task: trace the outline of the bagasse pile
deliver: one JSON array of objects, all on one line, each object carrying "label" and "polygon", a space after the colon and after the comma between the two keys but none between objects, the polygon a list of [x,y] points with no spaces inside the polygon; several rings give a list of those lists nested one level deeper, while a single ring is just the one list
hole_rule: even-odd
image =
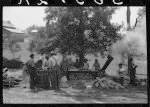
[{"label": "bagasse pile", "polygon": [[5,77],[7,78],[3,78],[3,87],[11,87],[16,85],[20,85],[18,84],[22,81],[19,79],[17,79],[13,77]]},{"label": "bagasse pile", "polygon": [[93,81],[92,81],[89,83],[85,83],[85,86],[91,85],[92,87],[96,87],[110,89],[125,89],[125,87],[120,84],[116,82],[115,82],[109,78],[108,77],[104,77],[100,78],[98,77]]}]

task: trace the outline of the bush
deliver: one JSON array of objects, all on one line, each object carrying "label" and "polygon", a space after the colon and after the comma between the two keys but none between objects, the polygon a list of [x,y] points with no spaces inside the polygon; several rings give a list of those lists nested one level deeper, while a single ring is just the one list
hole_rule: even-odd
[{"label": "bush", "polygon": [[3,58],[3,67],[12,68],[18,69],[23,67],[23,65],[24,65],[22,61],[15,59],[8,60],[7,58]]},{"label": "bush", "polygon": [[9,62],[9,60],[8,59],[3,57],[3,68],[6,68]]}]

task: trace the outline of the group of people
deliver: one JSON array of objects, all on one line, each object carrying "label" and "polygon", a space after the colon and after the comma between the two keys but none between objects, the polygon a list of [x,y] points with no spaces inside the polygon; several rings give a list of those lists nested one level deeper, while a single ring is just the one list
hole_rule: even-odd
[{"label": "group of people", "polygon": [[[76,61],[74,64],[75,67],[78,68],[85,69],[85,70],[89,69],[89,64],[87,59],[84,59],[83,64],[80,64],[79,60],[77,58]],[[101,69],[100,66],[100,62],[99,64],[98,59],[95,59],[95,61],[92,67],[92,70],[94,68],[96,70],[100,70]],[[81,65],[82,65],[82,66],[81,67]]]},{"label": "group of people", "polygon": [[[117,72],[117,76],[119,77],[120,83],[121,85],[125,85],[124,84],[125,75],[129,75],[130,77],[130,84],[136,86],[137,85],[135,81],[135,77],[137,65],[135,63],[132,57],[129,59],[129,63],[130,61],[128,68],[130,69],[126,70],[122,63],[119,64],[119,68]],[[85,70],[89,69],[89,64],[87,59],[85,59],[82,68],[80,65],[82,64],[80,64],[78,59],[76,59],[76,63],[75,61],[74,65],[76,68],[87,69]],[[100,68],[100,64],[96,58],[95,61],[92,67],[92,70],[94,68],[96,70],[100,71],[101,67]]]},{"label": "group of people", "polygon": [[39,81],[39,79],[38,75],[37,70],[42,70],[40,71],[45,70],[52,69],[53,65],[54,66],[51,60],[49,60],[49,56],[47,54],[46,56],[42,54],[40,58],[36,61],[34,59],[34,54],[32,54],[31,53],[30,58],[26,63],[27,70],[30,76],[30,88],[32,92],[36,92],[35,91],[37,92],[39,89],[38,85]]},{"label": "group of people", "polygon": [[58,62],[53,62],[50,55],[47,55],[41,54],[41,56],[36,62],[34,59],[34,54],[31,54],[30,56],[30,60],[27,61],[25,65],[26,65],[27,70],[30,76],[30,87],[31,91],[36,92],[39,90],[38,84],[39,84],[38,72],[36,71],[47,71],[48,73],[50,85],[50,88],[56,90],[60,90],[58,85],[59,79],[63,76],[67,76],[67,72],[69,68],[71,60],[68,60],[68,58],[64,56],[63,57],[61,62],[59,66],[57,63]]},{"label": "group of people", "polygon": [[[58,80],[59,79],[61,78],[59,77],[66,76],[68,79],[67,74],[70,68],[68,67],[73,66],[77,68],[85,69],[89,69],[89,64],[87,59],[84,59],[83,64],[80,63],[78,59],[77,58],[75,63],[73,63],[70,57],[69,61],[67,57],[63,57],[61,62],[59,66],[57,63],[53,63],[50,58],[52,56],[41,54],[41,57],[36,61],[35,62],[34,55],[35,54],[31,54],[30,57],[30,59],[25,63],[28,72],[30,76],[30,87],[31,91],[35,92],[39,90],[38,83],[39,85],[39,78],[37,72],[37,70],[49,70],[51,71],[49,77],[50,75],[51,87],[56,90],[58,89],[59,91]],[[135,80],[135,76],[137,65],[136,66],[132,57],[130,60],[129,69],[128,69],[130,77],[130,84],[135,85],[136,85]],[[125,68],[124,68],[122,63],[119,64],[118,75],[120,79],[120,82],[123,86],[124,82],[124,77],[126,74],[127,73]],[[101,67],[100,68],[100,64],[96,58],[95,61],[92,67],[92,69],[94,68],[96,70],[100,71]],[[4,73],[8,71],[8,69],[4,69],[3,76],[6,77],[6,73]],[[55,81],[53,80],[58,79]]]}]

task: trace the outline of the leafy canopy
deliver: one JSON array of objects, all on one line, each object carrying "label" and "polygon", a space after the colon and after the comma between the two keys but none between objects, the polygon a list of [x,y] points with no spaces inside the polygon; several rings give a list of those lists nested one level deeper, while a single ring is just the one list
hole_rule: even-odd
[{"label": "leafy canopy", "polygon": [[[38,35],[42,35],[38,41],[38,44],[40,44],[38,49],[42,49],[40,51],[43,49],[47,52],[57,49],[63,54],[67,53],[72,54],[76,54],[80,56],[84,57],[85,54],[91,52],[91,51],[96,52],[100,52],[102,53],[108,50],[106,49],[113,44],[120,37],[118,31],[120,30],[121,26],[116,24],[116,25],[111,23],[110,21],[112,17],[112,14],[114,14],[116,9],[118,8],[114,7],[47,7],[45,10],[46,16],[44,20],[46,21],[46,27],[42,34],[38,33]],[[40,39],[43,38],[42,40]],[[40,42],[43,41],[42,43]]]}]

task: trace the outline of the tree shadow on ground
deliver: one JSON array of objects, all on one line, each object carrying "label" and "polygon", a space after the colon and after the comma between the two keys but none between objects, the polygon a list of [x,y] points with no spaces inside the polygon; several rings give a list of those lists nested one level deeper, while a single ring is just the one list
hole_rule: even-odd
[{"label": "tree shadow on ground", "polygon": [[[139,100],[143,101],[144,99],[144,103],[147,99],[147,89],[146,87],[142,87],[136,86],[138,87],[132,87],[130,86],[128,87],[124,90],[108,89],[100,89],[96,88],[91,90],[92,91],[88,91],[85,89],[83,89],[79,92],[74,92],[70,93],[64,92],[60,94],[61,96],[70,97],[76,100],[77,101],[88,103],[93,103],[93,101],[107,102],[114,103],[113,101],[117,101],[119,103],[125,103],[127,102],[134,103],[134,101],[135,101],[139,102],[137,101]],[[118,99],[120,100],[117,100]]]}]

